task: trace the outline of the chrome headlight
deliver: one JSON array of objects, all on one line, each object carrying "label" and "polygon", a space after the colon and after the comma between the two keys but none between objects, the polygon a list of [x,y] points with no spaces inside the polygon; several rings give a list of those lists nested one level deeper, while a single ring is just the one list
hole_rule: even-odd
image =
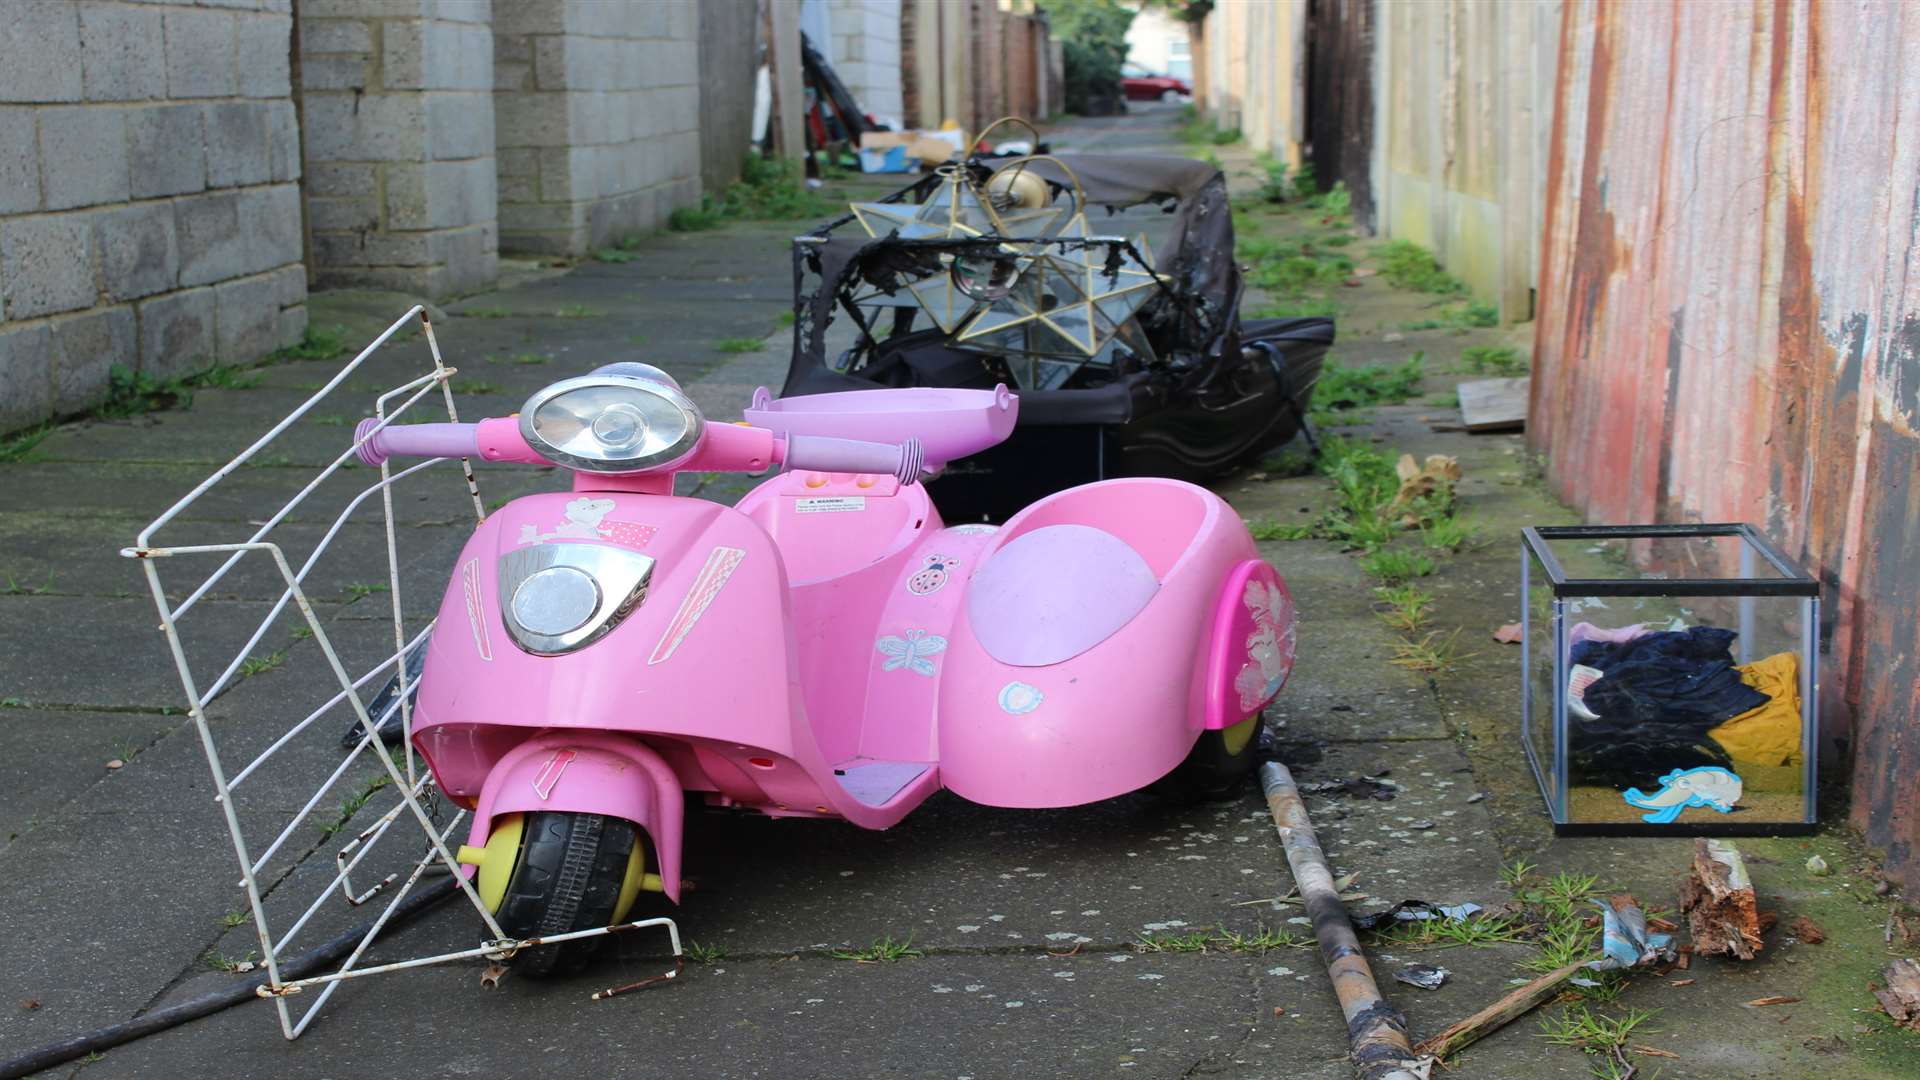
[{"label": "chrome headlight", "polygon": [[520,410],[520,433],[539,454],[555,462],[584,472],[631,473],[671,466],[692,453],[700,441],[704,421],[696,405],[660,370],[643,364],[616,364],[584,376],[561,381],[534,393]]},{"label": "chrome headlight", "polygon": [[523,651],[542,656],[561,655],[592,644],[618,625],[645,600],[655,562],[652,558],[612,545],[549,542],[518,548],[504,553],[499,560],[500,605],[508,634]]}]

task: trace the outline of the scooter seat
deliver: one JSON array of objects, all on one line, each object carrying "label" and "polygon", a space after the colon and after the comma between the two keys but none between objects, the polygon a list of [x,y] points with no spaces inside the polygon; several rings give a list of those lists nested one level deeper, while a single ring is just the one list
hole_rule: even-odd
[{"label": "scooter seat", "polygon": [[1059,524],[1028,530],[1000,547],[973,576],[968,587],[968,617],[973,637],[990,656],[1004,664],[1030,667],[1056,664],[1085,652],[1111,636],[1147,606],[1160,586],[1146,558],[1120,538],[1100,528],[1077,524]]}]

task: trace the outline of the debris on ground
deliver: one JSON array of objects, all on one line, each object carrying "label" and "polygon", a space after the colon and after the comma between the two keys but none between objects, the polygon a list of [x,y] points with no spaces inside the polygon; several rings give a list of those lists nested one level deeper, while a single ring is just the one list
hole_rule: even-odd
[{"label": "debris on ground", "polygon": [[1439,989],[1446,981],[1451,974],[1448,968],[1416,963],[1407,965],[1393,972],[1393,978],[1400,983],[1431,991]]},{"label": "debris on ground", "polygon": [[1801,1000],[1798,996],[1773,995],[1750,1000],[1743,1004],[1748,1007],[1764,1007],[1796,1003]]},{"label": "debris on ground", "polygon": [[1805,865],[1809,874],[1813,876],[1828,876],[1831,872],[1829,865],[1821,856],[1815,854],[1808,858]]},{"label": "debris on ground", "polygon": [[1501,626],[1493,632],[1493,639],[1497,642],[1508,644],[1520,644],[1523,640],[1523,634],[1521,624],[1517,623],[1509,623]]},{"label": "debris on ground", "polygon": [[1752,958],[1763,948],[1763,928],[1757,900],[1743,857],[1732,843],[1714,839],[1698,839],[1691,872],[1681,887],[1681,910],[1687,914],[1694,953],[1701,955],[1730,955],[1746,961]]},{"label": "debris on ground", "polygon": [[1353,799],[1370,799],[1378,801],[1392,801],[1396,796],[1399,787],[1390,781],[1384,781],[1375,776],[1359,777],[1321,781],[1300,785],[1299,790],[1304,794],[1344,794]]},{"label": "debris on ground", "polygon": [[1793,919],[1788,925],[1788,932],[1801,943],[1813,945],[1822,943],[1826,937],[1825,932],[1807,916],[1801,915]]},{"label": "debris on ground", "polygon": [[[1334,887],[1343,902],[1350,903],[1370,899],[1367,893],[1351,889],[1359,874],[1349,873],[1334,880]],[[1282,895],[1237,902],[1232,905],[1236,907],[1262,904],[1281,905],[1299,905],[1303,903],[1297,886]]]},{"label": "debris on ground", "polygon": [[1444,1059],[1559,995],[1564,985],[1585,967],[1577,961],[1526,983],[1479,1011],[1418,1044],[1415,1052],[1438,1059]]},{"label": "debris on ground", "polygon": [[1588,964],[1590,968],[1600,971],[1630,968],[1657,962],[1673,962],[1677,955],[1670,935],[1665,933],[1649,933],[1647,916],[1632,896],[1623,894],[1612,897],[1607,903],[1594,898],[1591,902],[1602,911],[1603,927],[1603,957]]},{"label": "debris on ground", "polygon": [[1883,971],[1884,988],[1875,987],[1873,991],[1884,1012],[1900,1026],[1920,1032],[1920,960],[1905,958],[1891,962]]},{"label": "debris on ground", "polygon": [[[1462,478],[1463,472],[1456,458],[1449,455],[1429,455],[1423,464],[1417,464],[1412,454],[1402,454],[1396,466],[1396,472],[1401,481],[1400,488],[1387,508],[1388,515],[1410,508],[1416,500],[1435,495],[1450,496],[1456,483]],[[1402,516],[1401,523],[1410,527],[1418,525],[1419,521],[1416,515],[1409,513]]]},{"label": "debris on ground", "polygon": [[1524,428],[1528,408],[1530,381],[1527,377],[1464,381],[1456,389],[1460,405],[1461,424],[1468,432],[1481,433]]},{"label": "debris on ground", "polygon": [[117,770],[123,768],[125,763],[122,759],[117,758],[106,761],[105,768],[109,770]]},{"label": "debris on ground", "polygon": [[1418,922],[1438,919],[1464,921],[1483,910],[1482,906],[1470,902],[1457,905],[1437,905],[1425,900],[1412,899],[1403,901],[1385,910],[1352,917],[1352,922],[1356,930],[1371,931],[1399,922]]}]

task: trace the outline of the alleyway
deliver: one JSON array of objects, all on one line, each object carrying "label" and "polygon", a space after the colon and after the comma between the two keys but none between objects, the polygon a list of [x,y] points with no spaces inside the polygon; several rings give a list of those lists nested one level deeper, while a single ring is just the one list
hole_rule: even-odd
[{"label": "alleyway", "polygon": [[[70,1069],[81,1077],[435,1075],[1286,1077],[1326,1080],[1350,1076],[1344,1025],[1298,907],[1269,902],[1292,887],[1264,805],[1251,787],[1235,801],[1174,811],[1142,795],[1052,812],[996,810],[941,796],[893,831],[720,815],[689,821],[687,876],[698,884],[673,915],[700,957],[676,983],[596,1003],[591,991],[658,973],[659,940],[626,938],[587,976],[480,989],[477,966],[446,965],[348,985],[300,1042],[283,1042],[265,1005],[244,1005]],[[272,366],[254,388],[201,390],[188,409],[62,427],[0,479],[0,822],[0,935],[15,943],[1,963],[0,1056],[193,996],[236,976],[218,968],[254,948],[251,929],[222,917],[239,908],[233,861],[137,566],[117,555],[140,527],[339,368],[331,359]],[[1390,455],[1455,454],[1465,470],[1459,500],[1477,534],[1420,582],[1434,597],[1430,628],[1457,643],[1432,672],[1393,665],[1395,642],[1357,559],[1327,539],[1263,542],[1302,611],[1299,665],[1273,711],[1280,751],[1304,782],[1375,776],[1392,781],[1391,799],[1310,799],[1327,850],[1372,911],[1409,897],[1497,908],[1558,874],[1668,910],[1692,849],[1687,840],[1553,840],[1518,743],[1518,650],[1490,636],[1517,616],[1517,528],[1574,520],[1544,493],[1520,436],[1433,432],[1474,348],[1526,347],[1522,332],[1437,325],[1445,302],[1369,273],[1307,290],[1336,311],[1342,365],[1393,366],[1422,355],[1413,397],[1360,410],[1332,433]],[[506,288],[451,304],[438,328],[465,418],[511,413],[532,389],[614,359],[645,359],[677,374],[712,418],[734,419],[756,385],[778,385],[786,367],[790,221],[652,236],[607,261],[515,269]],[[1920,1070],[1920,1040],[1872,1013],[1866,986],[1890,957],[1867,864],[1838,830],[1806,840],[1743,841],[1766,907],[1825,927],[1824,945],[1796,945],[1779,930],[1753,964],[1701,961],[1667,979],[1639,975],[1594,1009],[1655,1013],[1632,1041],[1678,1055],[1638,1059],[1664,1077],[1910,1077]],[[1369,947],[1382,987],[1426,1035],[1500,997],[1540,950],[1493,933],[1482,940],[1374,940]],[[351,650],[391,651],[378,514],[351,525],[313,591]],[[245,499],[218,501],[176,535],[232,535],[346,444],[352,419],[302,430],[282,455],[236,478]],[[448,473],[402,515],[402,591],[424,619],[465,533],[459,486]],[[1239,147],[1182,145],[1177,110],[1162,108],[1053,130],[1057,150],[1218,154],[1239,190],[1259,187],[1259,166]],[[1280,526],[1309,524],[1334,496],[1296,447],[1218,488],[1247,519]],[[269,646],[283,655],[218,700],[213,721],[244,744],[252,719],[313,695],[329,676],[294,634]],[[1527,1017],[1465,1053],[1458,1076],[1521,1079],[1591,1076],[1589,1056],[1546,1039]],[[1240,215],[1241,245],[1333,238],[1365,270],[1374,246],[1330,209],[1293,202]],[[324,292],[309,299],[313,325],[345,325],[355,348],[408,306],[399,295]],[[272,867],[291,887],[332,871],[332,852],[365,822],[328,802],[313,815],[335,829]],[[378,947],[392,958],[472,946],[481,928],[451,906]],[[211,630],[265,610],[279,584],[258,572],[209,597]],[[484,467],[481,488],[489,504],[557,484],[533,468]],[[324,772],[338,758],[331,729],[259,783]],[[1413,961],[1446,966],[1453,977],[1432,993],[1392,982],[1388,973]],[[364,383],[421,370],[424,343],[414,338]],[[888,938],[917,954],[874,964],[833,957]],[[828,188],[835,202],[884,187],[856,177]],[[736,499],[747,481],[726,477],[701,494]],[[1802,867],[1817,852],[1834,873],[1812,878]],[[1251,295],[1248,311],[1301,298]],[[299,809],[292,787],[274,810]]]}]

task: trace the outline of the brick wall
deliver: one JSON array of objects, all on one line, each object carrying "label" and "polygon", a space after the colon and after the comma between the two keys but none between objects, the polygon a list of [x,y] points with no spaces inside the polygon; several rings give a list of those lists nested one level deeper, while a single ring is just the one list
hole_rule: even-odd
[{"label": "brick wall", "polygon": [[513,250],[576,255],[663,224],[673,209],[698,203],[700,196],[699,69],[698,12],[694,0],[654,0],[630,5],[592,0],[512,0],[495,9],[494,44],[501,244]]},{"label": "brick wall", "polygon": [[[315,282],[322,286],[368,284],[399,289],[436,299],[486,287],[498,275],[491,0],[299,0],[300,91]],[[512,10],[520,0],[502,0],[502,10]]]},{"label": "brick wall", "polygon": [[103,399],[115,363],[164,378],[225,361],[248,361],[302,336],[307,279],[301,266],[298,129],[289,95],[290,0],[227,0],[219,4],[7,0],[0,14],[0,432],[87,409]]}]

